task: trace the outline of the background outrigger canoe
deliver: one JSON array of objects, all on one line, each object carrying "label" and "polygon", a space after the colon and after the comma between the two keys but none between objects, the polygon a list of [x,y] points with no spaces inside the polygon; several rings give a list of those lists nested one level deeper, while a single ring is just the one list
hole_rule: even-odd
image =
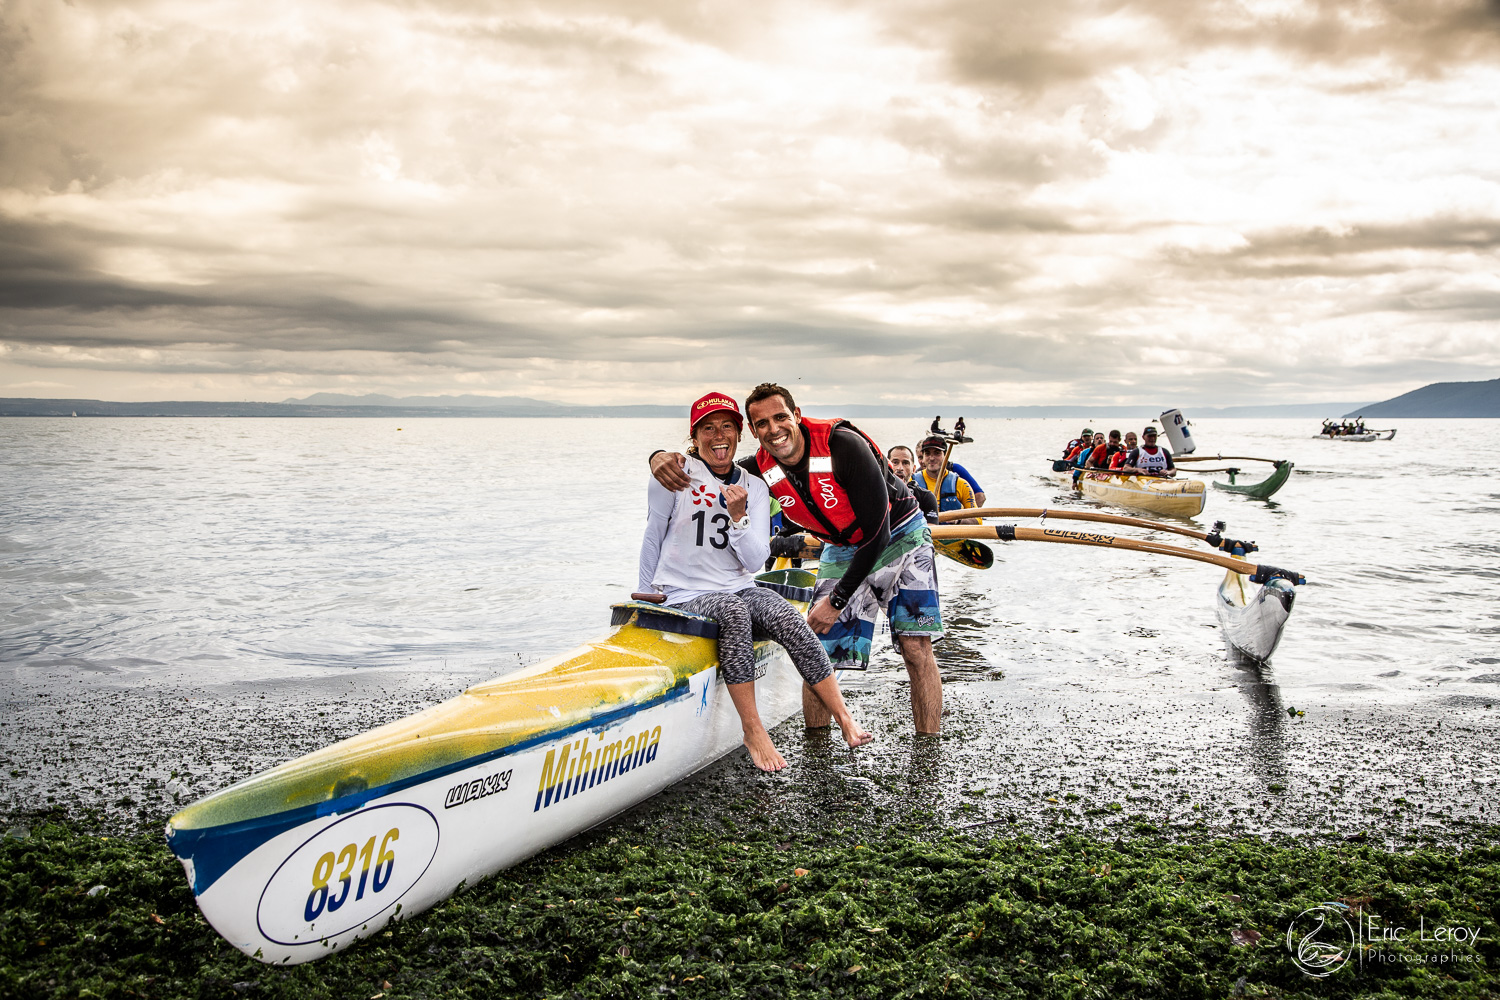
[{"label": "background outrigger canoe", "polygon": [[1149,476],[1115,474],[1096,470],[1071,469],[1064,462],[1054,462],[1053,471],[1063,474],[1072,487],[1086,496],[1124,507],[1142,510],[1161,515],[1189,518],[1202,514],[1206,496],[1203,481]]}]

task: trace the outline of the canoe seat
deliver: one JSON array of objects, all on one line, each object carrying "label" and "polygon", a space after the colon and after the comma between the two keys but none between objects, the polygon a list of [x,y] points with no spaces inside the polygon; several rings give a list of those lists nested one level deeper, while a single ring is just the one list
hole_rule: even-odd
[{"label": "canoe seat", "polygon": [[768,589],[789,600],[810,604],[813,596],[816,577],[811,573],[801,569],[787,569],[762,573],[757,576],[755,582],[757,586]]},{"label": "canoe seat", "polygon": [[[718,638],[718,623],[711,618],[662,605],[645,602],[631,601],[611,605],[611,626],[630,624],[633,616],[636,627],[690,636],[714,639]],[[752,627],[752,641],[768,640],[772,637],[758,627]]]},{"label": "canoe seat", "polygon": [[634,601],[611,604],[611,626],[618,626],[630,623],[633,617],[637,627],[703,638],[718,639],[718,624],[708,617],[653,603]]}]

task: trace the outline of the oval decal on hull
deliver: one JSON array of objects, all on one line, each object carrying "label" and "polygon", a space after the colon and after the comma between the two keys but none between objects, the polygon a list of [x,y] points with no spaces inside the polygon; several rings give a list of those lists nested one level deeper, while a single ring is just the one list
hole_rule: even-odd
[{"label": "oval decal on hull", "polygon": [[264,938],[281,945],[309,945],[340,935],[375,919],[391,907],[423,876],[436,854],[439,838],[438,820],[427,809],[413,804],[397,803],[367,808],[329,824],[298,847],[279,867],[267,882],[257,908],[257,925]]}]

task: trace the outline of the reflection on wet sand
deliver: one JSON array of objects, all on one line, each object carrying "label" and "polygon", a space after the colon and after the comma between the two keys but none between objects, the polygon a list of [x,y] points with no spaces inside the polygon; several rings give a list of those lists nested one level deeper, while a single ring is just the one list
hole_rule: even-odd
[{"label": "reflection on wet sand", "polygon": [[936,810],[943,802],[942,770],[942,741],[940,735],[918,735],[910,737],[910,754],[907,772],[906,806],[920,809]]},{"label": "reflection on wet sand", "polygon": [[1283,780],[1287,777],[1286,747],[1286,727],[1288,720],[1278,685],[1270,680],[1270,665],[1243,658],[1231,650],[1229,656],[1238,673],[1236,684],[1249,706],[1247,747],[1251,771],[1266,781]]},{"label": "reflection on wet sand", "polygon": [[972,589],[944,595],[944,636],[935,644],[935,654],[944,683],[965,680],[995,679],[1002,674],[986,654],[983,647],[985,643],[993,643],[997,623],[993,611],[993,597]]}]

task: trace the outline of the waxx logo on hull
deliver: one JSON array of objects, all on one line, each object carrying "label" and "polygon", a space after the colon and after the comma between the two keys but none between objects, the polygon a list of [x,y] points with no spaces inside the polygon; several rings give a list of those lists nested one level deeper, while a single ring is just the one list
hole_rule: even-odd
[{"label": "waxx logo on hull", "polygon": [[652,729],[644,729],[638,734],[606,744],[601,738],[591,750],[589,737],[563,744],[560,749],[549,749],[544,760],[533,812],[559,802],[571,796],[580,794],[636,768],[650,764],[656,760],[662,731],[660,725]]}]

